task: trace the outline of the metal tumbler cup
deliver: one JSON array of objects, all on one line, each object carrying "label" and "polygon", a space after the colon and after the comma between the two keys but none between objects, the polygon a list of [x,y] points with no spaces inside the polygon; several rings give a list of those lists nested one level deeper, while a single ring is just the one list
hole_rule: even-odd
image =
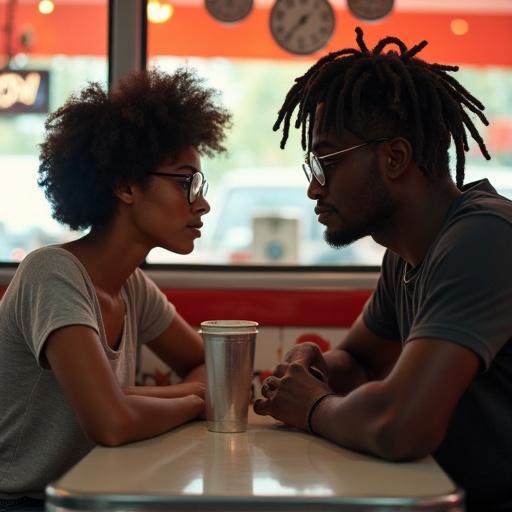
[{"label": "metal tumbler cup", "polygon": [[235,320],[214,320],[202,322],[200,332],[204,340],[205,350],[207,382],[206,401],[206,415],[208,430],[216,432],[242,432],[246,430],[252,380],[255,344],[258,322]]}]

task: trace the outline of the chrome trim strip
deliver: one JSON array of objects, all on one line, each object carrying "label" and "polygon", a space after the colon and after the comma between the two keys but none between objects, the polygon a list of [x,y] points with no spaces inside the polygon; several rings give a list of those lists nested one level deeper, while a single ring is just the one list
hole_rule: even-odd
[{"label": "chrome trim strip", "polygon": [[160,286],[168,288],[189,289],[220,289],[285,290],[315,290],[319,291],[334,290],[374,289],[379,276],[379,272],[347,272],[342,269],[338,272],[330,271],[323,272],[285,271],[257,271],[233,269],[229,271],[204,270],[187,272],[183,271],[163,270],[155,270],[147,269],[145,273]]},{"label": "chrome trim strip", "polygon": [[[303,270],[295,271],[291,270],[283,271],[274,270],[268,271],[253,271],[249,269],[242,269],[218,270],[214,268],[206,270],[175,270],[171,269],[159,270],[145,268],[145,273],[161,287],[179,289],[214,289],[229,290],[233,289],[258,290],[313,290],[318,291],[363,290],[374,289],[380,273],[374,271],[360,272],[352,272],[342,269],[338,272],[332,270],[308,272]],[[0,285],[7,285],[13,277],[16,269],[12,267],[0,268]]]},{"label": "chrome trim strip", "polygon": [[408,512],[416,511],[445,512],[464,512],[464,492],[458,488],[452,494],[437,496],[428,496],[421,498],[381,497],[324,497],[311,497],[303,498],[278,496],[274,497],[214,496],[195,495],[183,496],[170,496],[137,494],[131,495],[107,494],[94,495],[61,489],[50,484],[46,490],[46,510],[54,512],[75,511],[123,511],[127,510],[134,511],[156,510],[170,512],[197,510],[219,511],[236,511],[253,512],[266,510],[275,512],[296,511],[318,512],[322,511],[355,512],[380,512],[401,509]]}]

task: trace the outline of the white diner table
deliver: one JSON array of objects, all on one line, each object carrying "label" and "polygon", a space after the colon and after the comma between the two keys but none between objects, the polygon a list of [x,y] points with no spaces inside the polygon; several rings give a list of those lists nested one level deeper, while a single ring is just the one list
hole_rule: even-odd
[{"label": "white diner table", "polygon": [[328,511],[358,512],[411,511],[460,512],[464,510],[463,493],[430,457],[415,462],[392,463],[342,448],[326,440],[286,427],[269,417],[258,416],[250,412],[248,431],[241,433],[219,433],[209,432],[204,421],[192,422],[154,438],[118,447],[96,447],[73,468],[47,487],[46,507],[48,512],[81,511],[224,511],[243,512],[270,511],[274,512],[295,511],[321,512]]}]

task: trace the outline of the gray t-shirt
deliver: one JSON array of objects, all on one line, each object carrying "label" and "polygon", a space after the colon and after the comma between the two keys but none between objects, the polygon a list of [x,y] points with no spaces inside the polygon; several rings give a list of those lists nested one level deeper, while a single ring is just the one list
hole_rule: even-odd
[{"label": "gray t-shirt", "polygon": [[437,461],[467,493],[468,509],[485,505],[483,509],[490,511],[493,504],[512,503],[512,202],[498,195],[486,179],[464,187],[462,195],[454,202],[438,235],[422,262],[412,269],[395,253],[387,251],[384,257],[381,275],[376,289],[364,310],[364,321],[368,328],[382,337],[407,343],[418,338],[436,338],[451,341],[472,350],[481,360],[481,370],[464,394],[453,415],[443,442],[434,454]]},{"label": "gray t-shirt", "polygon": [[53,373],[48,367],[43,350],[45,342],[52,331],[66,326],[79,324],[89,326],[97,332],[102,346],[121,387],[135,384],[137,345],[153,340],[167,328],[174,316],[174,308],[154,283],[148,279],[140,269],[136,269],[124,285],[122,293],[126,306],[123,334],[118,349],[114,350],[108,346],[98,301],[93,284],[83,265],[67,250],[54,246],[50,246],[34,251],[23,260],[0,303],[0,498],[14,498],[22,495],[42,498],[46,484],[60,476],[92,449],[94,445],[84,434]]}]

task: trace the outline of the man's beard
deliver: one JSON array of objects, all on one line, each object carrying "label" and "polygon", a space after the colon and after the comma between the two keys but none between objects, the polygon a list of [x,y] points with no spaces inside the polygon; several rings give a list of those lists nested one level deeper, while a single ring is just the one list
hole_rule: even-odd
[{"label": "man's beard", "polygon": [[346,246],[354,242],[359,239],[374,233],[393,215],[397,208],[385,186],[377,169],[373,167],[365,194],[361,199],[362,214],[360,221],[345,226],[333,231],[326,230],[324,234],[325,241],[331,246],[338,249]]}]

